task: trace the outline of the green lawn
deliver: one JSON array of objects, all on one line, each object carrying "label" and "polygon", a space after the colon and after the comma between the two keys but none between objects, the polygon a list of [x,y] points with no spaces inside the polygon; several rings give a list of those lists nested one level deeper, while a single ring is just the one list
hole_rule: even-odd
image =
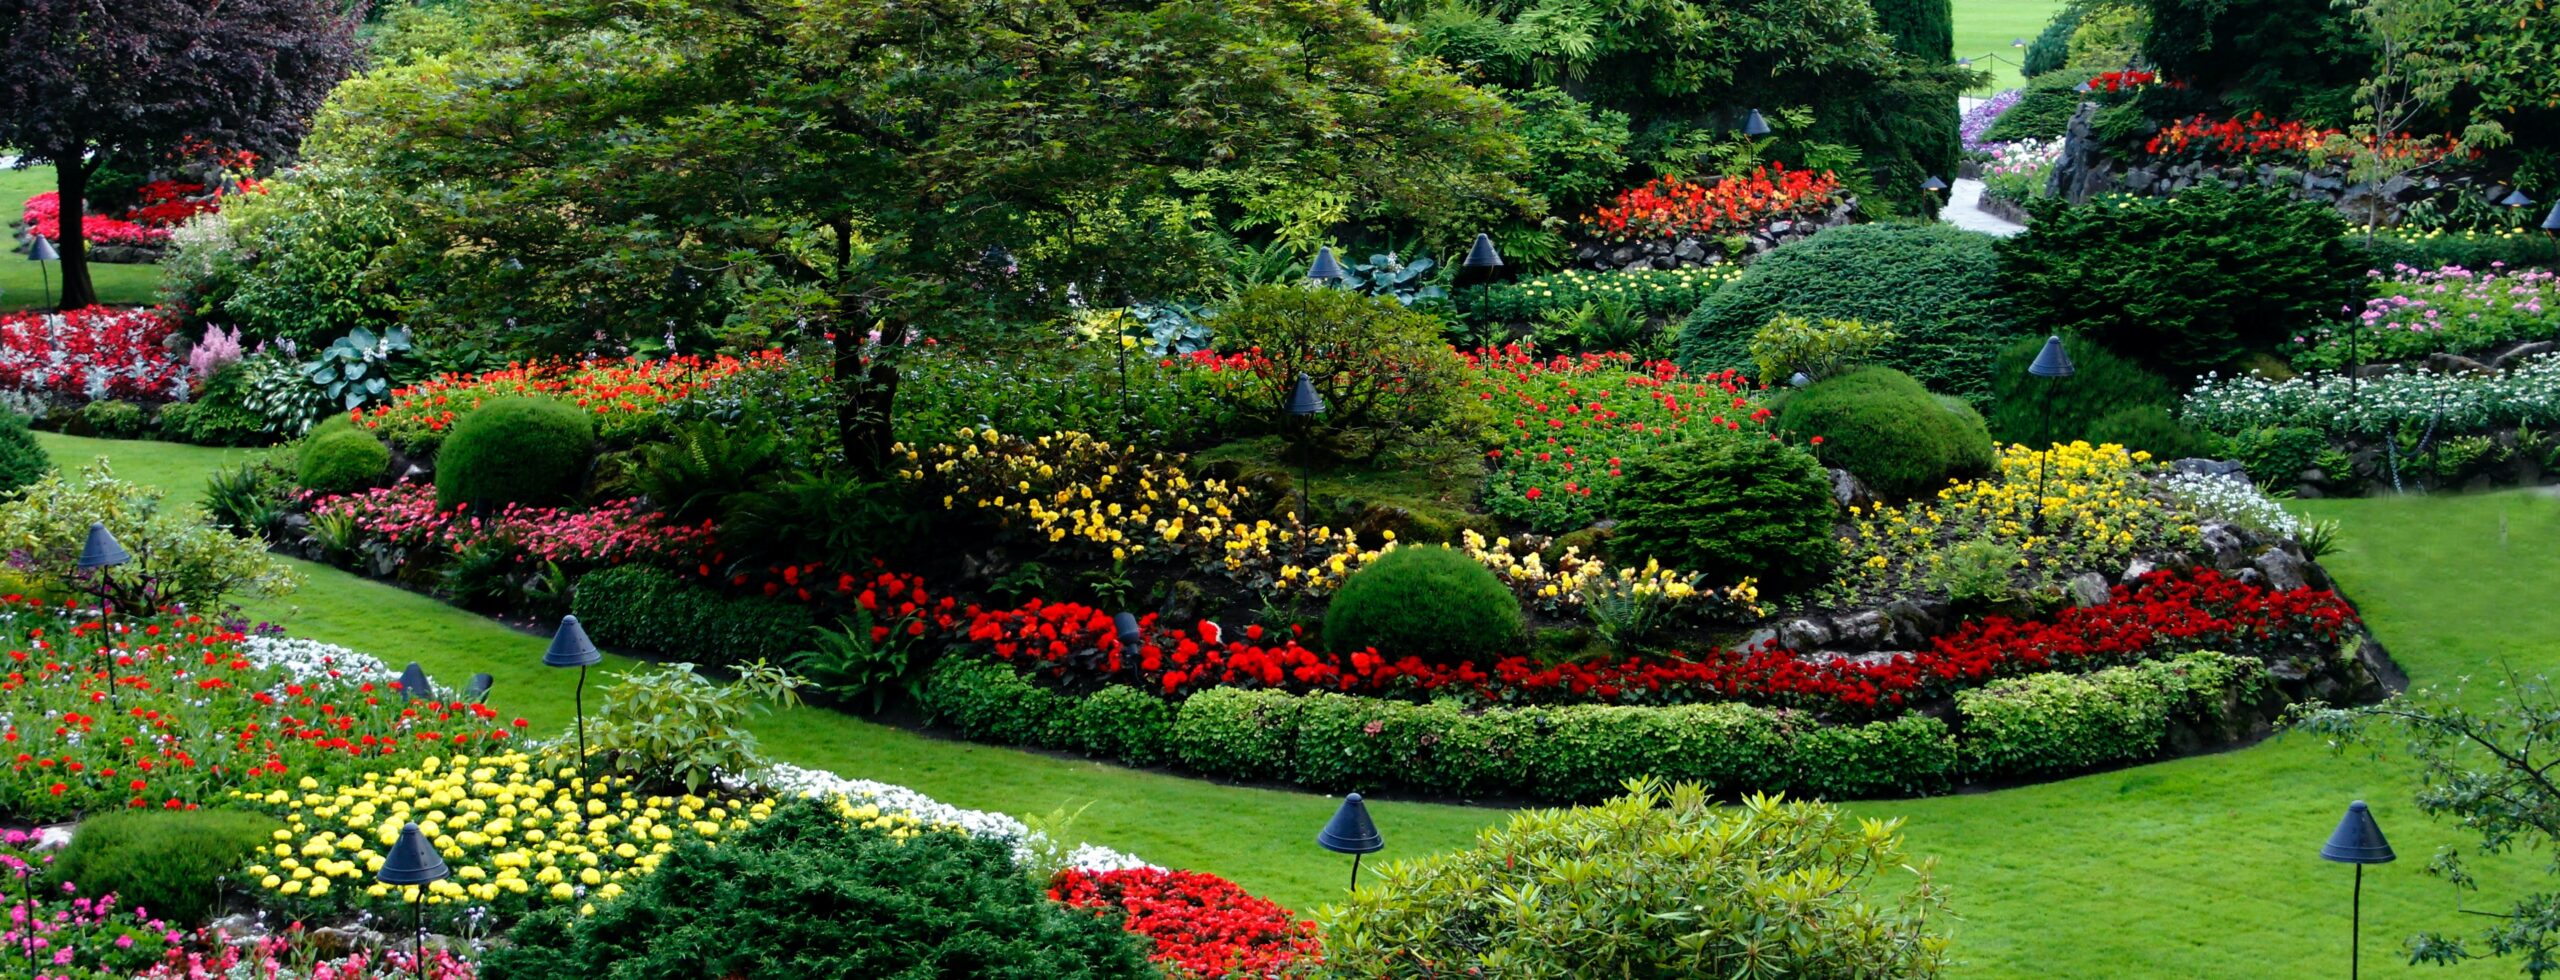
[{"label": "green lawn", "polygon": [[[47,275],[53,295],[58,297],[61,284],[59,264],[30,262],[23,251],[0,252],[0,312],[13,312],[47,305]],[[160,270],[154,265],[92,263],[90,269],[100,302],[108,304],[146,304],[155,300]],[[20,169],[0,169],[0,216],[0,221],[15,221],[21,213],[24,202],[33,195],[55,189],[55,171],[47,165]]]},{"label": "green lawn", "polygon": [[2061,7],[2061,0],[1954,0],[1954,56],[1974,59],[1974,67],[1993,73],[1994,81],[1983,93],[2021,84],[2020,67],[2026,50],[2011,45],[2015,39],[2023,38],[2032,41]]},{"label": "green lawn", "polygon": [[[2348,799],[2369,799],[2403,860],[2369,870],[2366,894],[2367,965],[2394,974],[2398,939],[2417,928],[2474,929],[2485,920],[2457,913],[2455,892],[2421,873],[2427,855],[2459,836],[2416,815],[2403,768],[2290,737],[2246,749],[2001,792],[1855,805],[1865,815],[1906,817],[1915,853],[1935,856],[1962,920],[1953,925],[1961,977],[2326,976],[2345,969],[2349,870],[2315,856]],[[1074,834],[1164,863],[1215,871],[1294,907],[1311,907],[1338,892],[1345,865],[1310,843],[1333,801],[1301,793],[1230,787],[1037,754],[932,739],[813,709],[777,715],[759,729],[776,757],[913,787],[956,804],[1030,815],[1094,800]],[[2531,672],[2560,666],[2560,605],[2533,600],[2560,590],[2560,500],[2524,492],[2484,496],[2304,502],[2302,510],[2346,525],[2340,550],[2328,560],[2404,667],[2423,684],[2509,664]],[[543,640],[389,586],[306,565],[311,584],[290,602],[252,610],[307,635],[375,652],[395,662],[416,658],[447,679],[485,670],[499,677],[495,703],[549,726],[567,721],[568,676],[538,668]],[[1394,856],[1452,847],[1501,814],[1492,810],[1387,802],[1376,809]],[[56,454],[113,449],[127,475],[187,488],[222,451],[44,437]],[[2534,880],[2525,861],[2488,864],[2489,902]],[[2507,963],[2449,971],[2466,977],[2513,973]]]}]

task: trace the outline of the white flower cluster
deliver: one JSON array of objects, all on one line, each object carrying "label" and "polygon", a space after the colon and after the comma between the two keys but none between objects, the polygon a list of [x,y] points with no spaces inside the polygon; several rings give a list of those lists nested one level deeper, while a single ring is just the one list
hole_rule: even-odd
[{"label": "white flower cluster", "polygon": [[396,674],[379,658],[340,646],[307,639],[252,635],[241,644],[242,655],[253,664],[281,669],[301,681],[315,683],[341,679],[357,682],[394,678]]},{"label": "white flower cluster", "polygon": [[2383,435],[2407,426],[2434,423],[2440,432],[2461,433],[2560,422],[2560,353],[2529,358],[2513,369],[2493,376],[2410,373],[2365,379],[2353,385],[2345,375],[2308,376],[2279,382],[2252,375],[2225,379],[2209,376],[2186,398],[2181,414],[2191,425],[2217,432],[2236,432],[2253,427],[2304,426],[2335,434]]},{"label": "white flower cluster", "polygon": [[2240,477],[2191,473],[2174,473],[2165,480],[2168,489],[2192,512],[2202,518],[2217,519],[2265,534],[2299,539],[2303,529],[2300,520],[2250,482]]},{"label": "white flower cluster", "polygon": [[[953,807],[904,787],[868,780],[850,779],[828,772],[779,763],[770,766],[760,781],[782,794],[818,798],[840,795],[856,805],[874,805],[885,811],[899,811],[925,822],[957,825],[971,835],[1013,842],[1017,857],[1026,859],[1046,845],[1045,837],[1009,815]],[[1099,871],[1152,866],[1133,856],[1090,844],[1080,844],[1064,856],[1067,866]]]}]

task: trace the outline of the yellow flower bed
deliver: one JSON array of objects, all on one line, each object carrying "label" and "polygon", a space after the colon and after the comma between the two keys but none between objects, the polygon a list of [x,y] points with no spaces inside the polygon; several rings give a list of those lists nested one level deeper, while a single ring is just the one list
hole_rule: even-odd
[{"label": "yellow flower bed", "polygon": [[1932,500],[1852,510],[1853,530],[1840,583],[1855,599],[1925,588],[1930,572],[1943,563],[1947,546],[1985,538],[2017,550],[2031,582],[2043,585],[2080,570],[2119,570],[2139,552],[2192,548],[2200,531],[2190,515],[2176,508],[2152,478],[2151,455],[2111,444],[2076,442],[2041,452],[2018,444],[2002,448],[1994,475],[1948,486]]},{"label": "yellow flower bed", "polygon": [[1532,605],[1551,613],[1584,606],[1592,589],[1605,587],[1633,596],[1665,599],[1670,606],[1707,605],[1756,617],[1764,613],[1757,603],[1756,579],[1747,578],[1721,590],[1700,586],[1700,577],[1668,569],[1649,559],[1642,570],[1630,568],[1609,569],[1604,559],[1580,554],[1579,546],[1568,546],[1550,566],[1537,551],[1514,555],[1510,538],[1497,538],[1489,545],[1481,533],[1469,528],[1463,532],[1461,549],[1489,569]]},{"label": "yellow flower bed", "polygon": [[[338,910],[418,900],[416,886],[395,888],[373,880],[405,823],[416,822],[441,854],[452,874],[426,887],[426,904],[483,908],[509,919],[548,904],[578,902],[581,912],[592,911],[591,900],[618,897],[627,883],[655,871],[664,856],[685,840],[711,841],[770,817],[776,799],[727,795],[641,796],[624,780],[601,780],[590,797],[568,768],[546,773],[525,753],[427,758],[412,768],[368,774],[356,785],[328,789],[306,776],[295,791],[234,794],[287,822],[258,862],[247,869],[249,880],[293,906]],[[834,805],[849,822],[904,838],[931,828],[904,814],[851,804],[838,797]]]}]

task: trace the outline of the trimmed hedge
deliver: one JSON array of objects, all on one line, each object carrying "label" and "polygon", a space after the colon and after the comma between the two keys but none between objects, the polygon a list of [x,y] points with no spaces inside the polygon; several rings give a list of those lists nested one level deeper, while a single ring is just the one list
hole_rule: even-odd
[{"label": "trimmed hedge", "polygon": [[668,571],[642,566],[622,566],[591,573],[578,581],[571,608],[593,640],[601,644],[657,654],[706,665],[734,665],[762,660],[778,663],[807,646],[815,619],[806,608],[761,597],[731,596],[681,580]]},{"label": "trimmed hedge", "polygon": [[[1418,703],[1334,694],[1219,688],[1174,704],[1127,686],[1078,697],[1043,688],[1004,663],[952,657],[935,666],[921,698],[929,717],[975,740],[1074,750],[1142,765],[1172,762],[1209,777],[1291,783],[1326,792],[1396,789],[1460,797],[1512,796],[1571,802],[1607,798],[1628,778],[1651,775],[1670,781],[1696,781],[1725,796],[1764,790],[1831,798],[1923,794],[1966,780],[2063,772],[2157,756],[2166,744],[2172,720],[2220,720],[2225,704],[2264,692],[2267,673],[2258,660],[2195,652],[2170,660],[2079,675],[2039,674],[1958,695],[1958,725],[1919,712],[1861,725],[1825,725],[1804,712],[1728,703],[1650,707],[1583,705],[1469,711],[1452,702]],[[2158,706],[2129,713],[2124,705]]]},{"label": "trimmed hedge", "polygon": [[372,486],[383,478],[391,460],[390,450],[370,432],[347,428],[327,432],[311,439],[299,448],[297,482],[303,490],[325,494],[349,493]]},{"label": "trimmed hedge", "polygon": [[1524,635],[1519,602],[1498,577],[1474,559],[1444,544],[1397,548],[1349,575],[1333,596],[1323,619],[1324,639],[1331,649],[1345,652],[1373,648],[1410,653],[1432,663],[1490,662],[1518,647]]},{"label": "trimmed hedge", "polygon": [[223,879],[238,872],[283,824],[268,815],[236,810],[142,810],[99,813],[82,822],[50,871],[56,879],[75,883],[85,896],[118,895],[124,908],[138,907],[183,928],[204,922],[220,905]]},{"label": "trimmed hedge", "polygon": [[596,437],[590,413],[559,399],[527,396],[492,399],[460,417],[444,441],[436,459],[435,485],[440,509],[468,503],[482,511],[496,511],[506,504],[549,505],[560,503],[577,492],[586,475]]}]

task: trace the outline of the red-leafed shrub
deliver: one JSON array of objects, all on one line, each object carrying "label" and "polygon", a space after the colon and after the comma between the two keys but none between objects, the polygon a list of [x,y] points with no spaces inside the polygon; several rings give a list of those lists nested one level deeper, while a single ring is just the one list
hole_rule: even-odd
[{"label": "red-leafed shrub", "polygon": [[1825,207],[1842,187],[1831,171],[1787,170],[1782,164],[1772,163],[1746,176],[1725,178],[1707,185],[1668,175],[1619,194],[1612,206],[1600,208],[1581,221],[1586,232],[1614,240],[1644,240],[1735,235],[1791,215],[1807,214]]},{"label": "red-leafed shrub", "polygon": [[1104,910],[1116,908],[1125,912],[1124,928],[1153,942],[1152,961],[1178,978],[1268,977],[1294,964],[1316,962],[1322,954],[1313,923],[1295,919],[1288,909],[1248,893],[1230,881],[1202,872],[1140,868],[1105,871],[1070,869],[1060,872],[1051,883],[1048,897],[1071,907]]}]

